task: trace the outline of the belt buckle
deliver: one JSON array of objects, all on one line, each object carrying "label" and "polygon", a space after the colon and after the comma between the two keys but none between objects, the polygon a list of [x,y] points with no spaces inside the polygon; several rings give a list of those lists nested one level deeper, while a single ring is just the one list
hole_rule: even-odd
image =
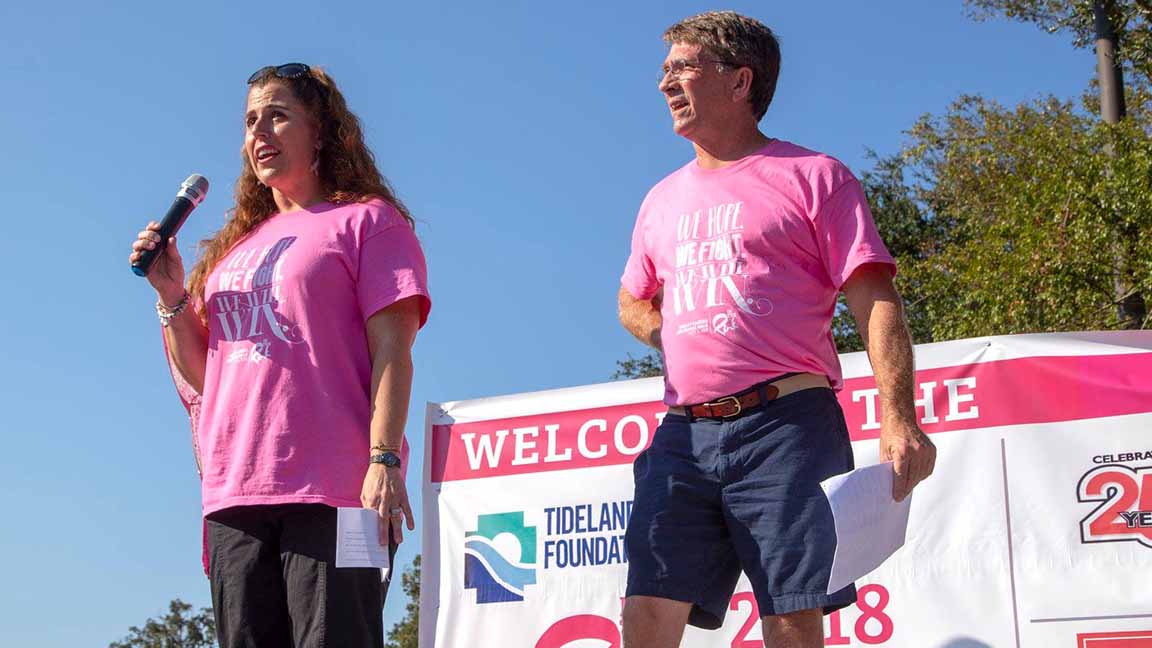
[{"label": "belt buckle", "polygon": [[722,415],[719,417],[724,419],[736,417],[742,412],[742,403],[734,396],[727,396],[709,404],[710,407],[715,407],[728,401],[732,401],[735,405],[736,409],[732,414],[726,415]]}]

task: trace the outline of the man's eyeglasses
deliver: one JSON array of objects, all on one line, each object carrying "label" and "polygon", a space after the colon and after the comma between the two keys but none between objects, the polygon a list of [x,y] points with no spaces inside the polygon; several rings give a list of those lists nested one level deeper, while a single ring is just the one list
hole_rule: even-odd
[{"label": "man's eyeglasses", "polygon": [[250,85],[262,79],[272,76],[282,79],[295,79],[309,74],[310,70],[308,65],[301,63],[288,63],[283,65],[273,66],[266,66],[259,69],[248,78],[247,84]]},{"label": "man's eyeglasses", "polygon": [[665,78],[670,77],[674,81],[678,81],[684,79],[686,74],[690,72],[694,74],[699,72],[703,69],[703,65],[707,63],[715,64],[720,68],[726,67],[731,68],[735,68],[742,67],[742,65],[734,62],[715,59],[707,59],[703,58],[695,61],[690,61],[682,59],[677,59],[669,62],[664,65],[660,72],[659,81],[663,82]]}]

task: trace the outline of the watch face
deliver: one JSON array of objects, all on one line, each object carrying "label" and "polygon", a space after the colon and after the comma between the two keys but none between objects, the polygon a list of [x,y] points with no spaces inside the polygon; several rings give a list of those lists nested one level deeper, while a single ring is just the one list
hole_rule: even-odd
[{"label": "watch face", "polygon": [[383,461],[384,465],[388,467],[399,467],[401,464],[401,460],[399,456],[392,452],[384,452],[383,455]]}]

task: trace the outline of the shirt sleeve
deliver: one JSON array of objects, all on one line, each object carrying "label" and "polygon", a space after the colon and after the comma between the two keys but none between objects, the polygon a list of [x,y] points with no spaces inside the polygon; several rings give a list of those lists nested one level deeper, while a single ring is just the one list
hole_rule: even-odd
[{"label": "shirt sleeve", "polygon": [[636,299],[650,299],[656,294],[660,286],[654,263],[646,245],[645,226],[645,211],[642,207],[634,228],[631,244],[631,251],[621,278],[621,285]]},{"label": "shirt sleeve", "polygon": [[356,281],[357,298],[365,321],[379,311],[405,298],[416,296],[420,297],[420,327],[426,323],[431,307],[430,295],[428,290],[426,261],[414,230],[398,215],[391,225],[368,236],[360,244]]},{"label": "shirt sleeve", "polygon": [[832,283],[838,291],[857,268],[868,263],[880,263],[888,265],[894,275],[896,271],[896,263],[881,239],[872,216],[862,187],[858,180],[852,178],[835,190],[822,206],[813,222],[820,242],[821,259]]}]

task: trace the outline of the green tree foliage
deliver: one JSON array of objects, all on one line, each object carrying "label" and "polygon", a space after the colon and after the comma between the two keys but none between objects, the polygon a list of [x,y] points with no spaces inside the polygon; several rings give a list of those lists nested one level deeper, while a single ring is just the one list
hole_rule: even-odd
[{"label": "green tree foliage", "polygon": [[417,554],[412,564],[402,575],[402,588],[409,600],[406,606],[406,615],[389,630],[386,644],[386,648],[418,648],[419,624],[419,606],[421,582],[421,556]]},{"label": "green tree foliage", "polygon": [[[1028,332],[1117,328],[1121,325],[1113,292],[1115,241],[1123,241],[1124,271],[1133,289],[1152,296],[1152,122],[1147,85],[1133,90],[1130,118],[1115,127],[1101,123],[1093,115],[1090,97],[1081,107],[1051,98],[1009,109],[979,97],[962,97],[941,117],[924,116],[910,131],[911,141],[904,151],[904,162],[915,175],[909,194],[928,220],[939,220],[940,226],[931,228],[933,240],[921,242],[921,257],[904,259],[898,284],[915,298],[916,317],[926,319],[932,339],[941,340],[984,335]],[[1113,159],[1104,152],[1109,144],[1117,152]]]},{"label": "green tree foliage", "polygon": [[611,380],[621,380],[660,376],[664,375],[663,357],[657,352],[650,352],[639,358],[634,358],[629,352],[626,359],[621,361],[616,361],[617,368],[611,376]]},{"label": "green tree foliage", "polygon": [[[1035,24],[1049,32],[1071,32],[1077,47],[1093,47],[1095,41],[1093,0],[964,0],[969,13],[978,20],[1001,16]],[[1147,79],[1152,78],[1152,0],[1105,0],[1105,5],[1119,40],[1118,53],[1128,68]]]},{"label": "green tree foliage", "polygon": [[111,643],[109,648],[211,648],[216,646],[216,635],[213,615],[210,609],[204,608],[194,614],[192,606],[178,599],[169,602],[169,613],[157,619],[148,619],[142,628],[134,626],[129,628],[129,635],[121,641]]},{"label": "green tree foliage", "polygon": [[[1152,104],[1148,85],[1152,76],[1152,0],[1106,0],[1106,7],[1118,36],[1121,60],[1135,76],[1128,88],[1129,119],[1117,127],[1098,123],[1098,97],[1086,95],[1080,106],[1050,98],[1010,109],[979,97],[963,96],[943,116],[922,118],[910,131],[911,141],[901,155],[880,159],[861,178],[880,231],[901,267],[896,283],[904,298],[915,343],[980,335],[1120,327],[1115,290],[1117,281],[1146,302],[1152,299],[1149,198],[1152,188],[1149,159]],[[1095,41],[1092,0],[965,0],[970,14],[979,19],[1001,16],[1036,24],[1051,32],[1071,32],[1078,47],[1091,47]],[[833,322],[833,334],[841,353],[864,348],[842,299]],[[1105,153],[1110,144],[1118,153],[1114,160]]]}]

